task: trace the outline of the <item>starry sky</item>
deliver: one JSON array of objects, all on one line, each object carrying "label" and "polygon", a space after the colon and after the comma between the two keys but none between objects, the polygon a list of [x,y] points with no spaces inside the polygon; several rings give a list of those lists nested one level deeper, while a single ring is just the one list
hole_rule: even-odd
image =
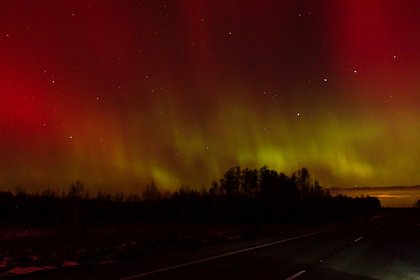
[{"label": "starry sky", "polygon": [[420,1],[359,0],[279,1],[202,0],[98,1],[25,1],[3,0],[0,7],[0,188],[23,186],[30,189],[67,188],[73,181],[80,180],[91,190],[120,191],[137,191],[154,180],[159,188],[174,190],[184,183],[196,187],[207,187],[232,166],[256,168],[264,165],[288,173],[304,166],[325,186],[363,186],[412,185],[420,183],[420,35]]}]

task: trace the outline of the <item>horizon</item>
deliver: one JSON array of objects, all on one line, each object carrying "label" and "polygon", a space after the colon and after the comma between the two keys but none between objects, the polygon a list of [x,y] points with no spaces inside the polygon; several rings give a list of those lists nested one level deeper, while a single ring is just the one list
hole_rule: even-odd
[{"label": "horizon", "polygon": [[343,187],[339,187],[325,188],[330,190],[331,195],[346,195],[352,197],[370,196],[377,197],[381,202],[381,207],[404,208],[409,208],[413,207],[415,202],[420,199],[420,185],[413,186],[399,186],[359,187],[353,187],[349,188]]},{"label": "horizon", "polygon": [[[332,196],[343,195],[354,198],[371,196],[379,199],[382,207],[401,208],[411,208],[416,201],[420,199],[420,185],[406,186],[359,186],[347,187],[341,186],[327,187],[320,184],[325,191],[329,191]],[[142,194],[146,188],[152,185],[156,186],[158,191],[164,196],[168,196],[186,187],[197,191],[210,190],[211,185],[198,187],[182,184],[176,188],[166,189],[160,187],[154,184],[154,181],[148,183],[134,191],[127,191],[123,188],[115,189],[115,186],[109,190],[101,188],[91,188],[83,184],[83,182],[77,180],[70,185],[64,188],[56,187],[37,188],[33,189],[27,189],[23,186],[16,186],[12,188],[6,188],[0,185],[0,192],[8,192],[17,194],[20,192],[32,195],[39,195],[46,191],[54,195],[61,196],[69,191],[70,187],[76,183],[81,183],[87,196],[91,198],[96,197],[98,194],[109,195],[121,194],[125,196],[134,194],[142,196]],[[219,180],[213,180],[213,182],[219,182]],[[312,182],[317,181],[315,177]]]}]

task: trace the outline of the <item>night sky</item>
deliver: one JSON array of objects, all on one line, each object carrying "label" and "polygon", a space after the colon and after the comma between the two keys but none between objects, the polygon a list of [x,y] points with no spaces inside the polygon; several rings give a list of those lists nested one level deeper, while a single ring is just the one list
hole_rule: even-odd
[{"label": "night sky", "polygon": [[158,187],[175,190],[183,183],[198,188],[207,187],[231,166],[258,168],[264,165],[288,173],[304,166],[325,186],[355,186],[412,185],[420,183],[420,4],[418,0],[291,1],[217,1],[213,0],[167,1],[156,0],[144,1],[26,1],[2,0],[0,7],[0,188],[6,189],[21,186],[31,189],[64,188],[79,179],[91,190],[118,191],[138,191],[153,179]]}]

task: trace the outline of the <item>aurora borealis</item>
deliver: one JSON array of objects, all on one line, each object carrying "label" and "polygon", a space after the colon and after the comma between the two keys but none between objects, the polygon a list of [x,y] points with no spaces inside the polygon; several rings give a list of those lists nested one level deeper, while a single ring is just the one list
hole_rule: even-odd
[{"label": "aurora borealis", "polygon": [[18,185],[36,189],[48,187],[67,188],[73,181],[80,180],[93,190],[137,191],[153,179],[160,188],[175,189],[184,183],[196,187],[208,186],[232,166],[257,168],[263,165],[285,172],[291,172],[305,165],[323,186],[356,186],[416,185],[420,183],[420,35],[420,2],[412,0],[286,1],[162,1],[17,1],[8,0],[0,2],[0,186],[7,189]]}]

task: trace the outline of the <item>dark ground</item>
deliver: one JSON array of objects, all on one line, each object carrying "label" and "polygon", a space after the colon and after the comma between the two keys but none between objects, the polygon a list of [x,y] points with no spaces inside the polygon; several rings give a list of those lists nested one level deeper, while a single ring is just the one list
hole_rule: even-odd
[{"label": "dark ground", "polygon": [[[155,241],[146,244],[134,240],[121,244],[123,239],[112,239],[113,245],[106,248],[95,248],[101,241],[101,237],[78,237],[93,243],[85,244],[87,252],[79,252],[80,256],[63,255],[55,268],[21,276],[26,279],[120,279],[126,277],[133,279],[286,279],[295,275],[297,279],[420,279],[420,227],[417,220],[410,212],[401,210],[368,220],[313,228],[284,227],[268,225],[214,226],[196,227],[195,232],[192,226],[178,226],[160,233],[169,235],[178,232],[178,238],[159,239],[155,235]],[[33,238],[32,245],[38,239],[40,249],[50,238],[46,236]],[[79,265],[71,267],[63,267],[63,261],[73,261]],[[42,267],[41,258],[27,265]],[[113,236],[104,234],[104,240]],[[132,231],[132,238],[139,233]],[[12,276],[9,268],[7,276]],[[10,249],[13,243],[7,243]]]},{"label": "dark ground", "polygon": [[62,268],[69,264],[90,265],[100,263],[108,263],[117,260],[122,260],[140,257],[151,252],[171,249],[186,248],[228,242],[240,239],[271,235],[280,231],[295,230],[297,226],[262,224],[188,224],[148,223],[138,223],[136,224],[121,224],[117,226],[53,228],[48,229],[22,228],[18,229],[4,228],[0,230],[0,273],[4,276],[11,276],[17,273],[26,272],[26,269],[16,270],[17,267],[25,268],[32,267],[39,270],[45,267]]}]

